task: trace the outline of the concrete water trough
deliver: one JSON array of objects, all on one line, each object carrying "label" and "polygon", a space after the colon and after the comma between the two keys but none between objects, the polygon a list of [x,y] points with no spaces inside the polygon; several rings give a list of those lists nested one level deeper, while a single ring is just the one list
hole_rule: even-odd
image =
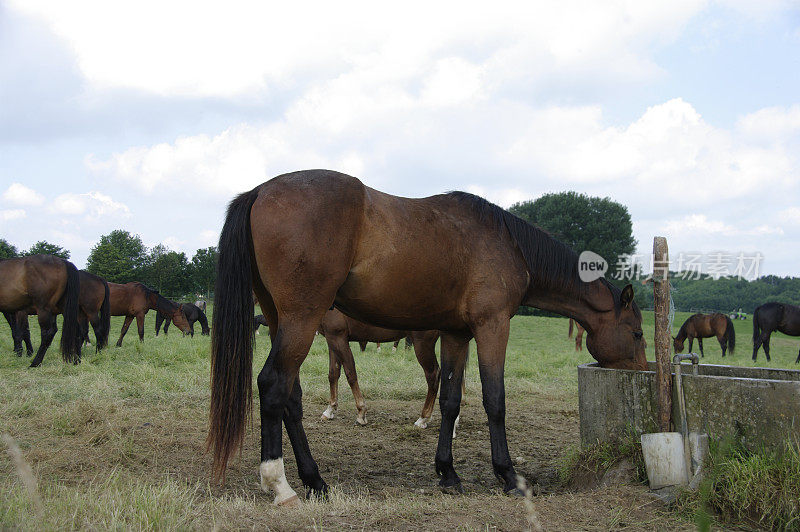
[{"label": "concrete water trough", "polygon": [[[702,364],[698,365],[698,375],[692,375],[691,364],[685,364],[682,374],[689,431],[706,433],[713,438],[722,438],[731,435],[739,435],[746,446],[753,449],[762,446],[780,451],[787,440],[800,441],[800,370],[757,368]],[[657,401],[655,363],[649,362],[649,371],[618,370],[601,368],[595,362],[578,366],[580,429],[582,445],[610,441],[620,437],[630,426],[638,435],[657,431]],[[680,419],[673,387],[673,423],[679,427]]]}]

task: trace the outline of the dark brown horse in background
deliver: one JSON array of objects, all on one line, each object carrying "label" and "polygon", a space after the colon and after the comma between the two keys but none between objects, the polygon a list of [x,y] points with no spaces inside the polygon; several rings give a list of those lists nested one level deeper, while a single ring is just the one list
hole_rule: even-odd
[{"label": "dark brown horse in background", "polygon": [[[190,336],[194,336],[194,324],[200,321],[201,329],[201,335],[210,335],[210,330],[208,323],[207,318],[203,311],[197,305],[190,303],[181,303],[180,307],[189,325],[190,331]],[[162,312],[156,312],[155,335],[158,336],[163,323],[163,329],[164,335],[167,335],[169,326],[172,320],[169,316],[165,316]]]},{"label": "dark brown horse in background", "polygon": [[[19,311],[26,311],[25,320],[29,309],[35,309],[41,329],[41,344],[30,366],[35,367],[41,364],[42,360],[58,329],[56,319],[57,314],[64,314],[60,349],[65,362],[80,363],[82,336],[78,319],[80,287],[80,278],[77,270],[71,262],[51,255],[35,255],[26,257],[0,260],[0,310],[4,313],[11,327],[15,348],[22,343],[22,333],[13,314]],[[21,356],[21,346],[17,354]]]},{"label": "dark brown horse in background", "polygon": [[[103,278],[79,269],[80,290],[79,301],[79,312],[78,319],[84,344],[90,342],[88,330],[89,324],[91,324],[95,334],[96,351],[98,352],[107,345],[110,326],[109,287]],[[28,316],[37,314],[36,308],[32,307],[26,310],[22,310],[15,313],[16,325],[18,329],[18,335],[25,344],[28,356],[32,355],[32,346],[28,318]],[[14,349],[17,354],[21,357],[21,343],[16,339]],[[6,314],[6,319],[11,323],[11,316]]]},{"label": "dark brown horse in background", "polygon": [[123,338],[127,332],[132,321],[136,319],[140,342],[144,340],[144,318],[149,309],[160,311],[169,316],[178,328],[185,333],[190,333],[189,325],[179,306],[163,297],[156,291],[138,282],[130,282],[126,284],[108,283],[110,290],[110,298],[111,316],[126,316],[122,327],[120,336],[116,344],[117,348],[121,346]]},{"label": "dark brown horse in background", "polygon": [[461,482],[453,466],[452,433],[461,402],[461,382],[470,339],[475,339],[491,443],[492,466],[505,491],[517,491],[517,477],[508,450],[505,427],[504,363],[511,319],[520,305],[532,306],[574,318],[587,330],[587,349],[604,367],[646,369],[641,317],[630,284],[621,291],[602,279],[585,284],[578,276],[578,255],[543,231],[479,197],[458,192],[417,199],[395,197],[370,188],[352,177],[332,171],[314,170],[281,175],[232,200],[220,238],[212,345],[209,447],[213,449],[213,472],[222,475],[232,454],[241,448],[252,401],[253,290],[271,330],[271,351],[257,379],[261,414],[261,487],[276,493],[275,504],[293,504],[299,500],[284,476],[281,422],[285,427],[296,458],[299,476],[312,495],[323,496],[328,490],[309,449],[302,423],[302,389],[297,375],[326,311],[333,305],[350,317],[390,329],[441,331],[441,422],[435,464],[442,489],[461,491]]},{"label": "dark brown horse in background", "polygon": [[[763,346],[767,361],[770,361],[769,346],[771,333],[776,330],[791,336],[800,336],[800,307],[776,302],[769,302],[756,308],[753,315],[753,354],[752,359],[756,360],[759,347]],[[800,350],[795,362],[800,364]]]},{"label": "dark brown horse in background", "polygon": [[584,332],[584,328],[578,323],[576,323],[574,319],[570,318],[569,323],[568,338],[572,338],[573,334],[573,328],[574,324],[577,327],[575,333],[575,351],[582,351],[582,341]]},{"label": "dark brown horse in background", "polygon": [[351,318],[335,309],[327,311],[318,331],[325,337],[329,350],[329,373],[330,395],[329,405],[322,415],[322,419],[333,419],[338,406],[338,381],[343,367],[356,404],[357,412],[356,424],[366,425],[366,403],[359,387],[354,358],[348,342],[388,342],[399,341],[411,335],[416,357],[424,372],[428,388],[427,395],[419,419],[414,423],[417,427],[426,428],[432,413],[439,383],[440,370],[435,351],[435,344],[439,337],[439,331],[407,331],[387,329],[370,325]]},{"label": "dark brown horse in background", "polygon": [[701,356],[704,356],[702,338],[716,337],[722,349],[722,356],[726,357],[726,349],[733,355],[735,347],[735,332],[733,324],[729,316],[720,313],[704,314],[699,313],[691,316],[684,322],[673,342],[673,346],[675,353],[683,352],[685,339],[689,339],[688,350],[692,352],[693,340],[697,338]]}]

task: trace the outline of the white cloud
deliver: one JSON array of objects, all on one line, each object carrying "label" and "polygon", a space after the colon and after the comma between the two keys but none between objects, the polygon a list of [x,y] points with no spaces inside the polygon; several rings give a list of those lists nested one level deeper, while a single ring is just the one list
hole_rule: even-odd
[{"label": "white cloud", "polygon": [[15,209],[11,210],[0,210],[0,220],[7,221],[21,219],[26,217],[26,211],[22,209]]},{"label": "white cloud", "polygon": [[28,187],[19,183],[12,183],[6,191],[2,194],[2,199],[9,203],[26,206],[37,206],[43,204],[45,200],[43,195]]},{"label": "white cloud", "polygon": [[64,215],[71,216],[85,215],[86,220],[96,220],[102,218],[128,218],[131,214],[130,210],[125,204],[115,201],[109,196],[97,191],[94,191],[83,194],[67,193],[60,195],[54,199],[51,205],[53,212]]},{"label": "white cloud", "polygon": [[259,94],[273,87],[290,87],[302,78],[318,78],[333,72],[377,67],[402,79],[438,64],[438,83],[459,80],[458,91],[475,89],[475,71],[441,61],[455,48],[470,47],[486,59],[487,72],[518,80],[592,75],[604,79],[633,80],[661,74],[648,55],[649,46],[673,41],[687,20],[706,6],[706,0],[688,0],[658,3],[627,1],[607,3],[579,0],[558,3],[506,1],[493,2],[491,8],[484,3],[409,1],[400,6],[366,1],[293,3],[226,2],[224,9],[216,5],[184,1],[164,3],[151,0],[121,5],[95,0],[67,4],[46,0],[12,0],[14,8],[42,19],[73,47],[80,70],[92,86],[133,88],[161,94],[230,97]]}]

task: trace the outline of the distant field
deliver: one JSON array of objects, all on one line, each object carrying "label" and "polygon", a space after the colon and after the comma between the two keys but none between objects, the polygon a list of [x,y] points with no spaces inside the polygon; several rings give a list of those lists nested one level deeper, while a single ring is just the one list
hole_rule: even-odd
[{"label": "distant field", "polygon": [[[359,379],[367,401],[369,425],[354,427],[355,409],[345,379],[341,379],[339,416],[331,422],[318,419],[327,402],[327,351],[322,337],[317,338],[301,371],[307,434],[324,478],[335,489],[331,502],[307,504],[300,510],[276,509],[257,487],[259,431],[250,429],[242,458],[231,466],[225,487],[209,485],[209,458],[203,454],[208,412],[209,348],[207,336],[183,337],[172,327],[170,336],[154,338],[154,313],[147,314],[145,343],[139,343],[133,326],[119,349],[114,347],[123,319],[112,318],[111,347],[99,354],[86,347],[81,366],[65,365],[53,346],[39,369],[27,369],[29,359],[13,357],[9,326],[0,324],[0,427],[15,439],[38,481],[44,514],[39,517],[5,452],[0,459],[0,529],[79,528],[267,528],[285,530],[302,528],[473,529],[519,529],[527,525],[523,502],[498,493],[499,485],[493,477],[474,348],[467,375],[467,393],[459,434],[453,446],[457,468],[468,494],[457,498],[438,493],[433,465],[439,416],[437,406],[431,426],[423,432],[413,427],[425,394],[424,378],[411,350],[375,352],[374,344],[363,354],[356,353]],[[542,493],[533,503],[545,529],[607,529],[616,525],[634,529],[693,529],[693,525],[653,504],[639,485],[568,493],[553,482],[560,459],[578,444],[576,365],[592,360],[586,351],[576,353],[564,318],[514,317],[506,367],[509,445],[519,472],[538,486]],[[715,340],[706,340],[704,362],[751,365],[751,321],[736,321],[738,351],[724,361]],[[793,368],[800,340],[774,334],[771,366]],[[300,492],[301,488],[288,441],[284,441],[288,480]],[[256,373],[263,363],[269,343],[264,330],[257,338]],[[652,359],[653,314],[645,313],[648,358]],[[38,326],[31,320],[35,348],[38,344]],[[674,332],[689,314],[676,315]]]}]

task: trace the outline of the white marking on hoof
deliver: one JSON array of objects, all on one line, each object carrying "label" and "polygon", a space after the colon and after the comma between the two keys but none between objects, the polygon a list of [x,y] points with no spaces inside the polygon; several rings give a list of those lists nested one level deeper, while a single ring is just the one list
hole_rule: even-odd
[{"label": "white marking on hoof", "polygon": [[393,346],[392,349],[392,353],[395,353],[397,350],[397,348]]},{"label": "white marking on hoof", "polygon": [[381,350],[381,348],[379,344],[376,349],[376,353],[377,352],[379,353]]},{"label": "white marking on hoof", "polygon": [[285,476],[283,458],[265,461],[260,464],[259,470],[261,487],[266,492],[274,491],[276,495],[274,501],[275,505],[297,506],[300,502],[296,493],[289,485]]},{"label": "white marking on hoof", "polygon": [[431,418],[424,418],[420,417],[415,421],[414,425],[419,428],[423,429],[427,428],[429,419]]},{"label": "white marking on hoof", "polygon": [[356,419],[356,424],[363,426],[367,424],[366,416],[364,415],[358,415]]},{"label": "white marking on hoof", "polygon": [[326,409],[321,415],[321,419],[325,420],[329,420],[334,419],[336,411],[336,409],[331,405],[329,405]]},{"label": "white marking on hoof", "polygon": [[454,424],[453,433],[452,437],[455,438],[456,436],[456,430],[460,422],[460,413],[455,420]]}]

